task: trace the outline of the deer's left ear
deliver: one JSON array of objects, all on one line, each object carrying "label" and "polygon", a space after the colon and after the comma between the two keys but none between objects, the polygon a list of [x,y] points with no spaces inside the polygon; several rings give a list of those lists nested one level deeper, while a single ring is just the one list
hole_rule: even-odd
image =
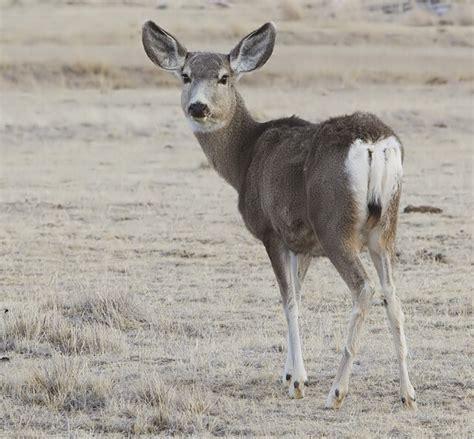
[{"label": "deer's left ear", "polygon": [[148,21],[143,25],[142,32],[142,40],[145,51],[150,59],[161,68],[170,71],[176,71],[182,68],[185,62],[187,51],[184,46],[179,43],[176,38],[157,25],[152,21]]},{"label": "deer's left ear", "polygon": [[265,24],[242,39],[236,47],[229,53],[230,64],[233,71],[236,75],[243,73],[252,71],[263,66],[272,54],[276,37],[276,26],[271,22]]}]

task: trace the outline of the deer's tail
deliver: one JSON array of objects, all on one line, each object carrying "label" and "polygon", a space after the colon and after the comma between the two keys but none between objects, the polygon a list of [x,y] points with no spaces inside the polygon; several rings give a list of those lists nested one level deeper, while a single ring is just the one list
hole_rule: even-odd
[{"label": "deer's tail", "polygon": [[346,166],[351,184],[353,193],[358,209],[360,219],[364,222],[370,219],[378,220],[384,215],[390,205],[392,199],[398,191],[401,185],[402,175],[402,148],[396,136],[390,136],[374,143],[357,140],[351,147],[346,162]]}]

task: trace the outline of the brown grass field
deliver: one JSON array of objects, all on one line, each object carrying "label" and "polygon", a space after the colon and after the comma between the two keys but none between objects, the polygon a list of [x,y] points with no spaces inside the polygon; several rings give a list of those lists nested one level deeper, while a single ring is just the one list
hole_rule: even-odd
[{"label": "brown grass field", "polygon": [[[441,18],[420,10],[390,15],[368,8],[369,1],[350,1],[338,8],[323,1],[110,1],[0,0],[0,72],[0,437],[23,437],[224,436],[394,438],[473,438],[472,309],[472,253],[474,97],[474,21],[471,2],[451,2],[453,10]],[[418,412],[403,411],[398,397],[398,368],[379,293],[372,307],[362,348],[354,366],[349,396],[340,412],[322,409],[339,361],[351,305],[349,292],[327,258],[314,260],[304,285],[302,325],[304,357],[311,384],[304,400],[290,400],[279,380],[286,353],[286,325],[276,283],[264,249],[245,229],[237,211],[235,192],[210,169],[182,114],[177,81],[154,68],[143,52],[139,32],[145,19],[152,19],[179,37],[189,49],[230,50],[238,39],[267,20],[275,20],[279,33],[274,55],[261,71],[242,79],[240,88],[249,107],[260,120],[294,114],[313,121],[357,110],[374,111],[398,132],[405,146],[404,186],[399,223],[396,282],[406,316],[410,373],[417,392]],[[443,209],[440,213],[402,212],[407,205],[428,205]],[[372,279],[376,273],[364,254]]]}]

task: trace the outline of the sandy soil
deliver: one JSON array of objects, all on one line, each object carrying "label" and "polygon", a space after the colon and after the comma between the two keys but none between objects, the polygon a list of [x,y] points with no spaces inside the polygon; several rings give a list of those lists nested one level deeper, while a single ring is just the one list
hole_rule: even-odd
[{"label": "sandy soil", "polygon": [[[386,15],[349,10],[299,6],[294,2],[183,2],[64,2],[59,1],[2,1],[0,49],[1,116],[0,199],[0,304],[4,311],[0,326],[0,431],[4,436],[178,434],[241,436],[390,437],[472,437],[472,285],[473,133],[473,27],[453,18],[445,24],[421,14]],[[322,409],[339,360],[351,304],[347,289],[327,259],[314,260],[304,285],[302,322],[304,355],[311,385],[304,400],[292,401],[278,381],[285,357],[286,326],[274,277],[263,248],[244,228],[236,208],[236,193],[212,171],[180,112],[178,84],[151,66],[140,45],[140,24],[150,17],[174,33],[191,49],[229,50],[239,38],[269,18],[275,20],[280,31],[276,52],[263,70],[242,80],[241,89],[250,109],[262,120],[294,113],[314,121],[360,109],[377,113],[400,134],[406,149],[402,211],[408,204],[441,207],[442,213],[400,213],[396,283],[405,309],[411,377],[417,392],[418,412],[402,411],[398,396],[398,369],[379,293],[371,310],[364,345],[354,367],[350,393],[340,412]],[[373,279],[376,274],[363,255]]]}]

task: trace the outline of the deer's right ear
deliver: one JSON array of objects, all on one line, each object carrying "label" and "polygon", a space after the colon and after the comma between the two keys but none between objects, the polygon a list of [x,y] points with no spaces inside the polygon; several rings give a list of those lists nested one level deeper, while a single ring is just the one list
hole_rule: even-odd
[{"label": "deer's right ear", "polygon": [[237,75],[254,70],[264,65],[271,55],[274,47],[276,36],[276,28],[274,23],[270,22],[265,24],[242,39],[236,47],[230,52],[229,57],[231,68]]},{"label": "deer's right ear", "polygon": [[176,71],[182,68],[185,62],[187,50],[171,35],[151,21],[147,21],[143,26],[142,31],[142,40],[145,52],[151,60],[153,62],[160,67],[169,71]]}]

